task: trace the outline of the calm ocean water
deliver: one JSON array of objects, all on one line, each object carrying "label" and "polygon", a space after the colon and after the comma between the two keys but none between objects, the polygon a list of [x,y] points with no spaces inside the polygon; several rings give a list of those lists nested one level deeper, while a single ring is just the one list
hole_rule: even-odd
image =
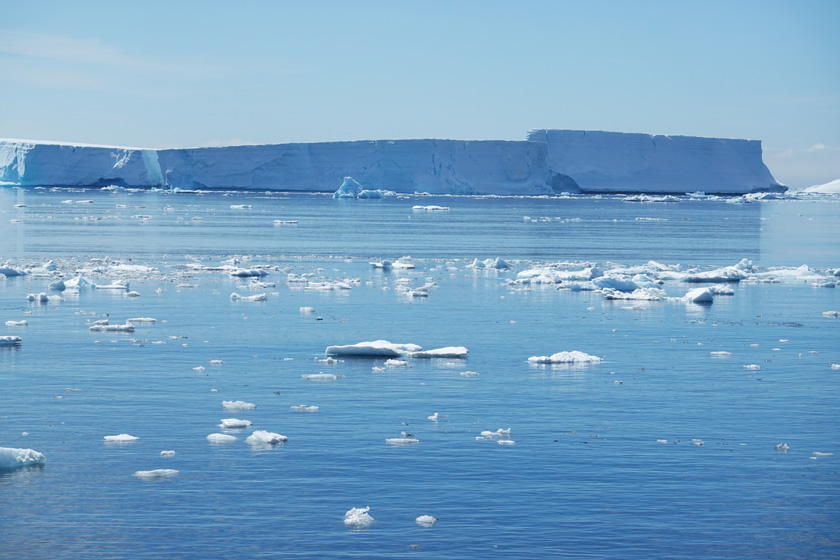
[{"label": "calm ocean water", "polygon": [[[0,266],[29,267],[29,275],[0,279],[0,334],[22,337],[18,348],[0,348],[0,447],[31,448],[46,454],[46,466],[0,472],[0,558],[64,559],[181,558],[835,558],[840,554],[840,368],[840,320],[823,312],[840,309],[840,290],[826,288],[840,264],[840,199],[777,200],[743,204],[701,199],[642,203],[606,198],[486,198],[415,196],[366,201],[336,200],[323,195],[244,193],[180,194],[140,191],[2,190],[0,194]],[[561,291],[556,286],[515,283],[518,272],[552,263],[583,260],[604,269],[647,262],[708,268],[734,265],[745,257],[760,274],[704,307],[675,301],[609,301],[598,291]],[[466,346],[467,359],[408,359],[405,366],[384,367],[384,359],[362,358],[323,362],[325,347],[380,339],[429,347]],[[82,290],[44,304],[26,300],[57,279],[81,275],[99,285],[129,279],[134,298],[122,290]],[[574,350],[603,357],[603,362],[570,367],[529,365],[527,358]],[[259,289],[214,267],[231,262],[268,271]],[[121,323],[131,316],[157,318],[130,333],[89,331],[95,319]],[[289,436],[284,446],[254,447],[244,441],[256,428]],[[344,512],[367,505],[375,522],[362,530],[345,526]],[[368,262],[409,256],[417,268],[382,271]],[[472,260],[500,257],[513,265],[511,270],[470,269]],[[179,474],[160,480],[139,479],[135,471],[175,468]],[[695,285],[667,279],[661,288],[679,298]],[[513,446],[475,436],[508,427]],[[222,430],[221,418],[252,420],[251,429]],[[255,410],[224,411],[222,400],[254,402]],[[141,438],[131,443],[106,444],[104,436],[126,433]],[[205,436],[219,432],[234,434],[235,442],[211,445]],[[431,284],[427,297],[409,297],[400,288]],[[384,441],[411,432],[419,444],[395,446]],[[231,301],[230,294],[268,294],[264,302]],[[439,518],[432,528],[414,523],[421,514]],[[412,211],[414,205],[450,207],[447,212]],[[338,376],[328,382],[301,378],[318,372]],[[314,413],[291,409],[302,404],[320,407]],[[770,282],[773,267],[786,267]]]}]

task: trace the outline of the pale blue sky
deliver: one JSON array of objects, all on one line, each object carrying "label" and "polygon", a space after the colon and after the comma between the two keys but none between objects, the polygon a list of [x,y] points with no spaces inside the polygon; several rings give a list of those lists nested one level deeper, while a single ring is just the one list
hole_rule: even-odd
[{"label": "pale blue sky", "polygon": [[760,139],[764,143],[766,163],[781,182],[798,187],[840,178],[840,4],[837,0],[787,1],[516,1],[393,1],[228,2],[172,0],[44,2],[4,2],[0,31],[0,137],[151,147],[404,138],[523,139],[528,128],[565,128]]}]

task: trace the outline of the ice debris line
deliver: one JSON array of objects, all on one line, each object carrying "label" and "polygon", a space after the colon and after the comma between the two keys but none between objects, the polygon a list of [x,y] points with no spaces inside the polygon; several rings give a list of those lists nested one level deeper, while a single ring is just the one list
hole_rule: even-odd
[{"label": "ice debris line", "polygon": [[335,192],[336,198],[379,197],[385,191],[443,194],[548,194],[566,192],[604,193],[609,192],[676,193],[704,191],[710,194],[737,194],[785,191],[763,163],[761,141],[570,130],[531,130],[524,141],[414,139],[235,146],[163,150],[11,140],[0,140],[0,182],[23,186],[150,187],[190,190],[224,189]]}]

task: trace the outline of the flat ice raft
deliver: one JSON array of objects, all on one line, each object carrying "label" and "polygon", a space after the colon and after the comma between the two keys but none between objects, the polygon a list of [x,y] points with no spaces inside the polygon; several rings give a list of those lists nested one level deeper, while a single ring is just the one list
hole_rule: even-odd
[{"label": "flat ice raft", "polygon": [[466,347],[448,347],[423,351],[421,346],[414,344],[397,344],[382,340],[377,340],[342,346],[328,346],[325,351],[326,355],[332,356],[355,357],[381,357],[392,358],[404,356],[415,358],[463,358],[469,353]]},{"label": "flat ice raft", "polygon": [[24,467],[32,466],[45,465],[46,461],[45,455],[32,449],[10,448],[0,447],[0,471],[5,470],[11,470]]}]

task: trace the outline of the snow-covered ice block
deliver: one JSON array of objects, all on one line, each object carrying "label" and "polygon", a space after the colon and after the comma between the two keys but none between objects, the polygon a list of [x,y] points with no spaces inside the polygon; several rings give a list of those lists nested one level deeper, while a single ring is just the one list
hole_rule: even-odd
[{"label": "snow-covered ice block", "polygon": [[142,471],[137,471],[133,474],[137,477],[143,479],[156,479],[169,478],[177,475],[180,471],[173,469],[154,469],[156,470]]},{"label": "snow-covered ice block", "polygon": [[421,515],[416,518],[415,521],[418,525],[425,527],[432,527],[437,523],[438,519],[430,515]]},{"label": "snow-covered ice block", "polygon": [[205,438],[211,443],[229,443],[237,440],[236,437],[228,434],[212,433]]},{"label": "snow-covered ice block", "polygon": [[263,430],[256,430],[246,439],[246,443],[253,445],[274,445],[285,442],[288,440],[287,436]]},{"label": "snow-covered ice block", "polygon": [[235,401],[222,401],[222,407],[226,410],[230,410],[234,411],[239,410],[247,410],[256,409],[257,407],[255,404],[239,400]]},{"label": "snow-covered ice block", "polygon": [[165,450],[160,452],[161,457],[171,457],[176,455],[176,452],[173,450]]},{"label": "snow-covered ice block", "polygon": [[0,336],[0,347],[7,346],[19,346],[22,342],[22,338],[18,336],[7,336],[3,335],[5,336]]},{"label": "snow-covered ice block", "polygon": [[227,419],[221,419],[220,427],[228,429],[238,429],[250,427],[252,424],[252,422],[248,420],[244,420],[233,418],[229,418]]},{"label": "snow-covered ice block", "polygon": [[582,364],[597,363],[603,361],[603,358],[578,351],[564,351],[548,356],[533,356],[528,358],[528,363],[541,364]]},{"label": "snow-covered ice block", "polygon": [[460,346],[458,347],[447,347],[429,350],[424,351],[420,350],[408,353],[411,358],[429,359],[430,358],[465,358],[468,353],[468,349],[464,347]]},{"label": "snow-covered ice block", "polygon": [[17,321],[13,320],[9,320],[5,322],[5,326],[16,327],[22,326],[26,326],[28,325],[28,321],[24,320]]},{"label": "snow-covered ice block", "polygon": [[139,440],[141,438],[127,434],[120,434],[116,435],[104,436],[105,441],[110,442],[131,442]]},{"label": "snow-covered ice block", "polygon": [[103,324],[95,324],[89,327],[89,330],[93,332],[134,332],[136,328],[133,324],[129,323],[121,324],[111,324],[107,322]]},{"label": "snow-covered ice block", "polygon": [[268,297],[266,293],[257,294],[248,296],[243,296],[235,292],[230,294],[230,299],[233,301],[241,301],[260,302],[267,301]]},{"label": "snow-covered ice block", "polygon": [[320,381],[332,381],[337,380],[340,376],[333,374],[319,373],[317,374],[302,374],[301,378],[305,380]]},{"label": "snow-covered ice block", "polygon": [[369,506],[364,508],[353,508],[345,513],[344,524],[350,527],[357,528],[363,528],[367,527],[374,522],[374,518],[368,514],[370,508]]},{"label": "snow-covered ice block", "polygon": [[14,448],[10,448],[0,447],[0,470],[10,470],[28,466],[43,465],[46,463],[45,455],[32,449]]},{"label": "snow-covered ice block", "polygon": [[414,344],[397,344],[382,340],[378,340],[348,345],[334,346],[328,346],[325,351],[326,355],[353,357],[398,357],[407,353],[420,351],[423,348]]},{"label": "snow-covered ice block", "polygon": [[386,438],[386,443],[390,445],[408,445],[420,443],[418,439],[406,437],[400,437],[398,438]]},{"label": "snow-covered ice block", "polygon": [[713,303],[714,297],[711,291],[706,288],[695,288],[686,293],[683,299],[686,303],[705,304]]}]

